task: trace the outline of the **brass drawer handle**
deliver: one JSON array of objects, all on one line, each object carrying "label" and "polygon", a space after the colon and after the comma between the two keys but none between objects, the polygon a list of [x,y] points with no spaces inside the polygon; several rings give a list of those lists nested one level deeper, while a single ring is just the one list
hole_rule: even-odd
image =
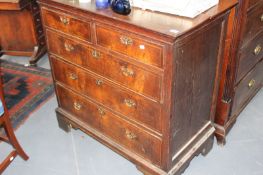
[{"label": "brass drawer handle", "polygon": [[99,59],[101,57],[101,53],[95,50],[92,50],[92,55],[95,59]]},{"label": "brass drawer handle", "polygon": [[66,51],[70,52],[74,50],[74,48],[71,44],[65,43],[64,46]]},{"label": "brass drawer handle", "polygon": [[259,55],[260,51],[261,53],[262,47],[259,45],[258,44],[254,50],[254,55],[257,55],[255,56]]},{"label": "brass drawer handle", "polygon": [[125,67],[123,66],[122,65],[121,70],[123,75],[128,77],[129,76],[134,76],[134,74],[135,74],[133,70]]},{"label": "brass drawer handle", "polygon": [[74,73],[69,73],[69,76],[68,77],[73,80],[77,80],[78,78],[78,76]]},{"label": "brass drawer handle", "polygon": [[104,116],[106,113],[102,108],[98,108],[98,112],[100,116]]},{"label": "brass drawer handle", "polygon": [[125,36],[121,36],[120,39],[121,43],[128,46],[128,45],[132,45],[133,44],[133,40],[130,38]]},{"label": "brass drawer handle", "polygon": [[135,134],[128,130],[126,130],[126,137],[131,140],[135,140],[137,138],[136,134]]},{"label": "brass drawer handle", "polygon": [[254,87],[256,83],[256,80],[253,79],[249,82],[248,87],[250,88]]},{"label": "brass drawer handle", "polygon": [[70,21],[68,18],[64,17],[60,17],[60,20],[64,25],[68,25]]},{"label": "brass drawer handle", "polygon": [[96,84],[97,86],[101,86],[103,84],[103,80],[98,79],[97,81],[96,79]]},{"label": "brass drawer handle", "polygon": [[74,102],[74,108],[79,111],[80,109],[81,111],[82,105],[77,102]]},{"label": "brass drawer handle", "polygon": [[134,107],[136,107],[136,105],[135,101],[134,101],[130,99],[125,99],[124,101],[125,105],[131,108]]},{"label": "brass drawer handle", "polygon": [[261,22],[263,22],[263,13],[260,18]]}]

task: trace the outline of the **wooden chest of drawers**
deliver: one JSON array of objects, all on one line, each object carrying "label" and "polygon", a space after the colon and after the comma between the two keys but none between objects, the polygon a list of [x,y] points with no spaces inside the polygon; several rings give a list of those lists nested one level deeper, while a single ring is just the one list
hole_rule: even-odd
[{"label": "wooden chest of drawers", "polygon": [[263,84],[263,33],[263,0],[239,0],[239,4],[230,17],[233,19],[229,20],[232,24],[228,27],[228,33],[231,38],[228,40],[232,43],[228,46],[232,48],[229,53],[225,55],[225,60],[220,88],[215,121],[217,130],[216,135],[220,143],[224,144],[226,135],[236,120],[239,114],[262,86]]},{"label": "wooden chest of drawers", "polygon": [[61,0],[40,0],[42,18],[45,28],[50,61],[54,79],[59,106],[56,111],[60,127],[68,132],[71,127],[80,129],[85,132],[136,164],[139,170],[146,174],[177,174],[181,173],[193,157],[201,152],[205,155],[211,148],[213,143],[214,129],[212,123],[217,97],[219,73],[221,69],[221,55],[225,36],[226,22],[230,9],[235,6],[236,2],[227,0],[194,19],[190,19],[137,9],[133,9],[129,16],[123,16],[113,13],[110,9],[96,10],[94,3],[80,4],[78,2]]},{"label": "wooden chest of drawers", "polygon": [[38,6],[36,0],[11,0],[13,1],[7,0],[0,0],[0,19],[1,23],[0,38],[0,55],[3,54],[19,56],[29,56],[31,57],[29,61],[30,65],[36,65],[37,61],[46,53],[46,46],[44,34],[41,21],[39,4]]}]

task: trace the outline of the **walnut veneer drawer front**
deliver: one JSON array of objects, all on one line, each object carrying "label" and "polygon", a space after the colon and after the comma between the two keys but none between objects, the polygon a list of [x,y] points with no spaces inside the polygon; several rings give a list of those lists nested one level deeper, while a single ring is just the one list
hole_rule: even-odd
[{"label": "walnut veneer drawer front", "polygon": [[67,90],[56,84],[56,88],[61,108],[66,111],[74,115],[74,116],[88,125],[109,137],[119,144],[120,144],[150,161],[156,165],[160,165],[160,161],[161,157],[160,152],[162,140],[149,134],[142,129],[135,126],[127,122],[126,121],[100,106],[78,95],[70,90]]},{"label": "walnut veneer drawer front", "polygon": [[243,44],[247,44],[247,42],[254,38],[259,32],[263,31],[263,1],[262,1],[255,6],[257,7],[248,12],[247,20],[245,28],[243,43]]},{"label": "walnut veneer drawer front", "polygon": [[253,95],[263,84],[263,61],[262,59],[253,70],[249,73],[246,76],[238,85],[236,88],[236,90],[232,111],[232,115],[236,115],[234,114],[241,112],[237,110],[241,110],[244,106],[248,102],[249,98],[253,97]]},{"label": "walnut veneer drawer front", "polygon": [[163,66],[163,46],[155,44],[149,41],[142,39],[138,37],[132,36],[126,32],[117,30],[118,29],[103,27],[105,26],[96,25],[97,44],[117,52],[130,56],[139,61],[148,64],[162,68]]},{"label": "walnut veneer drawer front", "polygon": [[51,61],[54,74],[56,80],[79,92],[88,96],[94,99],[99,102],[104,104],[110,108],[115,110],[122,114],[141,122],[154,129],[160,132],[161,130],[160,111],[160,107],[157,103],[147,99],[138,95],[132,94],[118,87],[113,85],[101,78],[94,75],[92,75],[87,72],[69,64],[61,61],[55,58],[52,58]]},{"label": "walnut veneer drawer front", "polygon": [[114,57],[101,51],[87,45],[81,44],[81,43],[68,38],[64,37],[49,30],[47,30],[46,34],[49,41],[49,48],[50,52],[61,57],[66,60],[72,63],[76,64],[113,80],[127,87],[136,91],[152,98],[159,101],[161,92],[161,76],[151,72],[144,70],[144,69]]},{"label": "walnut veneer drawer front", "polygon": [[47,10],[48,9],[42,9],[42,13],[44,25],[45,25],[48,27],[52,28],[81,39],[87,41],[91,42],[91,23],[86,21],[85,22],[79,19],[73,17],[69,15],[55,12]]},{"label": "walnut veneer drawer front", "polygon": [[238,70],[237,75],[236,82],[239,82],[256,64],[259,60],[263,58],[263,32],[259,35],[253,40],[244,48],[242,48],[240,52],[241,56],[240,57]]}]

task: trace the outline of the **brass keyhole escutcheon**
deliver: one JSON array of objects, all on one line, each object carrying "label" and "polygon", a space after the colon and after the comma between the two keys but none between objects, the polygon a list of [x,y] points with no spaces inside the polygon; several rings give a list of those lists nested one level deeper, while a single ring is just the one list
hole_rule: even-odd
[{"label": "brass keyhole escutcheon", "polygon": [[102,108],[98,108],[98,112],[100,116],[105,116],[106,114],[106,113]]},{"label": "brass keyhole escutcheon", "polygon": [[95,50],[92,50],[92,54],[93,58],[98,59],[101,57],[101,53]]},{"label": "brass keyhole escutcheon", "polygon": [[259,45],[258,44],[254,50],[254,55],[257,55],[255,56],[259,55],[262,49],[263,48]]},{"label": "brass keyhole escutcheon", "polygon": [[256,83],[256,80],[253,79],[249,82],[248,87],[250,88],[254,87]]}]

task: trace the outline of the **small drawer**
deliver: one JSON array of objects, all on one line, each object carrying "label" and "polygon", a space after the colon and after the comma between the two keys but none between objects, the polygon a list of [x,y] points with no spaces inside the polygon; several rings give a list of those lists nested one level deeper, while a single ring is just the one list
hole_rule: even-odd
[{"label": "small drawer", "polygon": [[244,79],[238,84],[235,91],[235,95],[233,103],[232,114],[232,116],[239,113],[242,108],[246,105],[249,99],[252,98],[255,93],[263,84],[263,60],[261,60],[255,67],[252,71],[248,73]]},{"label": "small drawer", "polygon": [[132,120],[135,120],[161,133],[161,120],[160,116],[161,112],[161,108],[159,104],[143,97],[122,89],[108,82],[104,79],[91,74],[81,69],[60,60],[52,56],[51,59],[52,67],[54,74],[54,79],[60,82],[78,92],[90,97],[98,102],[103,104],[113,110],[126,116]]},{"label": "small drawer", "polygon": [[253,11],[248,12],[247,20],[246,24],[245,29],[243,40],[243,45],[247,44],[247,42],[251,41],[258,33],[263,31],[263,1],[259,3],[258,3],[257,7],[252,10]]},{"label": "small drawer", "polygon": [[89,22],[83,21],[79,19],[77,19],[69,15],[50,11],[44,8],[42,8],[42,14],[44,25],[46,25],[48,27],[55,29],[64,33],[68,34],[86,41],[91,42],[91,23]]},{"label": "small drawer", "polygon": [[49,43],[49,51],[54,54],[57,55],[70,62],[81,66],[102,75],[115,81],[137,92],[145,95],[157,101],[160,101],[161,91],[161,85],[162,77],[159,75],[153,73],[134,65],[127,62],[114,57],[99,50],[92,48],[91,47],[72,40],[57,34],[49,30],[48,29],[46,33]]},{"label": "small drawer", "polygon": [[34,20],[35,27],[36,25],[37,27],[41,25],[42,21],[41,23],[41,17],[40,13],[38,13],[33,16]]},{"label": "small drawer", "polygon": [[88,100],[77,94],[58,85],[56,85],[57,94],[60,105],[62,109],[72,114],[77,118],[86,124],[105,135],[124,147],[141,156],[147,159],[155,164],[160,165],[161,155],[161,151],[160,153],[162,143],[161,139],[155,137],[146,132],[142,129],[136,126],[129,123],[120,117],[114,114],[102,107]]},{"label": "small drawer", "polygon": [[131,57],[141,62],[162,68],[163,68],[163,46],[155,44],[149,41],[140,38],[135,36],[131,36],[123,31],[116,30],[116,29],[109,28],[102,26],[98,25],[96,26],[97,44],[107,48],[111,50]]},{"label": "small drawer", "polygon": [[245,47],[240,50],[240,57],[238,69],[237,74],[236,83],[238,83],[255,65],[263,56],[263,32],[259,35],[253,40]]}]

